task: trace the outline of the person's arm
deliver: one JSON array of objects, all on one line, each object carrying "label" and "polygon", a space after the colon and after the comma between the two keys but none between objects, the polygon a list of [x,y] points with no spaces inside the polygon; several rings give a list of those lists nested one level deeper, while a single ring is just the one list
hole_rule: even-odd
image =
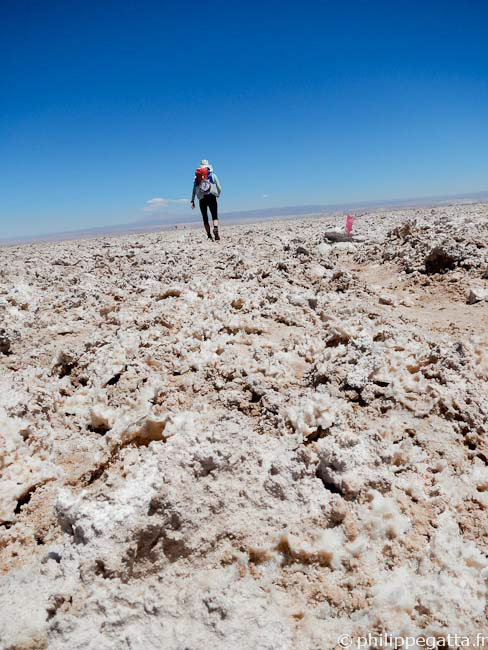
[{"label": "person's arm", "polygon": [[215,174],[213,174],[214,179],[216,187],[217,187],[218,192],[219,196],[220,196],[222,189],[220,183],[220,182],[217,175]]},{"label": "person's arm", "polygon": [[194,181],[192,195],[191,200],[192,208],[195,207],[195,197],[197,185],[197,183],[196,178]]}]

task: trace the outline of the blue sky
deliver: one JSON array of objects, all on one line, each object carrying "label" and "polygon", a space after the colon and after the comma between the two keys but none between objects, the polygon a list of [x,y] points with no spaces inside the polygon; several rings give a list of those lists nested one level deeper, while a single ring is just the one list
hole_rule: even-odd
[{"label": "blue sky", "polygon": [[[0,8],[0,237],[36,234],[134,221],[167,212],[194,219],[187,204],[171,202],[190,198],[193,172],[202,156],[211,160],[222,181],[221,211],[480,191],[488,189],[488,3],[484,1],[327,1],[195,2],[76,0],[2,0]],[[161,198],[157,212],[148,209],[153,198]]]}]

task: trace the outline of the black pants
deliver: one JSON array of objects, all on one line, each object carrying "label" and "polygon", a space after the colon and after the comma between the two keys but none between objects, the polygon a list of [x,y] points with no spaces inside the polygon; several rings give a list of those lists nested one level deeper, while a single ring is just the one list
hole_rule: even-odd
[{"label": "black pants", "polygon": [[199,204],[204,224],[208,224],[208,216],[207,209],[209,208],[213,220],[218,220],[218,209],[217,200],[216,196],[212,194],[208,194],[203,197],[199,202]]}]

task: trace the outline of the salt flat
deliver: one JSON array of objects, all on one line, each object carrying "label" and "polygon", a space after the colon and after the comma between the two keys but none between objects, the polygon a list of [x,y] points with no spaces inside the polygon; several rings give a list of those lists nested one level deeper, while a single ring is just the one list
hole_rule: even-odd
[{"label": "salt flat", "polygon": [[467,635],[486,630],[488,562],[488,204],[371,213],[356,220],[354,234],[362,241],[329,244],[323,234],[343,224],[335,217],[221,227],[222,242],[207,242],[203,229],[0,248],[0,341],[1,505],[0,648],[13,650],[214,649],[310,650],[334,647],[340,634]]}]

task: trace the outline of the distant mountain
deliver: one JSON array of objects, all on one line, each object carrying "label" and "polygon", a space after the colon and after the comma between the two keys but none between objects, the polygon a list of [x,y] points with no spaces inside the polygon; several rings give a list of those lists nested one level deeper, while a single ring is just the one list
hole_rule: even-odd
[{"label": "distant mountain", "polygon": [[[339,213],[349,211],[361,211],[366,210],[424,206],[432,204],[452,203],[469,201],[475,202],[488,200],[488,191],[469,194],[445,195],[405,199],[396,199],[328,204],[317,204],[277,207],[239,211],[223,212],[219,215],[227,221],[237,221],[255,219],[263,219],[283,217]],[[141,225],[164,225],[169,223],[168,219],[173,219],[172,224],[189,222],[188,215],[180,213],[171,215],[154,216],[135,222]]]}]

